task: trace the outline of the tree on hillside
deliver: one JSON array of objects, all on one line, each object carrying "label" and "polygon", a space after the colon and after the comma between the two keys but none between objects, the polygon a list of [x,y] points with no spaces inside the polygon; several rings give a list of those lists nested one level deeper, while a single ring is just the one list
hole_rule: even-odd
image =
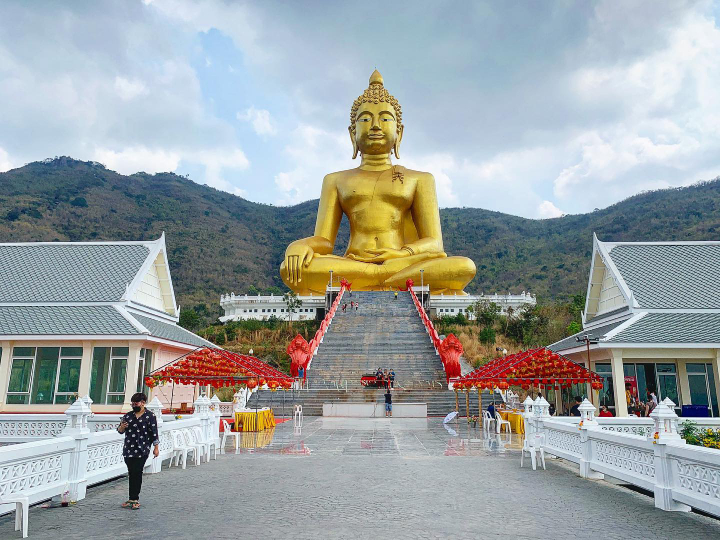
[{"label": "tree on hillside", "polygon": [[199,327],[201,322],[201,318],[199,314],[193,309],[181,309],[178,325],[186,329],[191,331],[195,330]]},{"label": "tree on hillside", "polygon": [[491,328],[497,320],[501,311],[501,307],[497,304],[484,299],[480,299],[474,305],[473,310],[475,313],[477,323],[485,328]]},{"label": "tree on hillside", "polygon": [[302,302],[294,291],[289,291],[283,295],[283,299],[286,303],[289,322],[292,326],[293,314],[302,306]]}]

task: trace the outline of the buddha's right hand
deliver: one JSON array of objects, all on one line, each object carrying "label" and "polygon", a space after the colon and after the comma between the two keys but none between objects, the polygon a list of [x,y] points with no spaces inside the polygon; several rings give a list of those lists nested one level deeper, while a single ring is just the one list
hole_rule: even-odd
[{"label": "buddha's right hand", "polygon": [[285,266],[289,281],[295,285],[302,281],[302,275],[303,269],[309,265],[314,255],[314,250],[308,245],[304,243],[294,242],[287,248],[285,256]]}]

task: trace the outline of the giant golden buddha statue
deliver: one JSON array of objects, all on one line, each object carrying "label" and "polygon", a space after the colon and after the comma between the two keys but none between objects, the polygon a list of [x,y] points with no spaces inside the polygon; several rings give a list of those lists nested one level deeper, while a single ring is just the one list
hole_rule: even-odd
[{"label": "giant golden buddha statue", "polygon": [[[391,163],[391,152],[398,158],[403,134],[402,113],[398,102],[384,87],[382,76],[377,70],[371,75],[369,88],[355,100],[351,108],[349,129],[354,159],[361,153],[361,163],[358,168],[327,174],[323,182],[314,235],[295,241],[288,246],[280,271],[284,283],[298,294],[324,294],[332,270],[334,279],[346,278],[355,290],[389,290],[403,287],[409,277],[419,284],[422,269],[425,281],[433,293],[463,293],[463,288],[474,278],[476,267],[472,260],[464,257],[448,257],[444,251],[434,177],[429,173],[411,170]],[[333,255],[333,249],[343,214],[347,215],[350,227],[349,245],[344,256]]]}]

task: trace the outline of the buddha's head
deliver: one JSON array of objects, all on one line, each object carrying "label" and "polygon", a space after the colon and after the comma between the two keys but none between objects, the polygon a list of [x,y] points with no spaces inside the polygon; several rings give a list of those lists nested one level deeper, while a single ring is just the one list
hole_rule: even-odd
[{"label": "buddha's head", "polygon": [[396,99],[384,88],[382,76],[376,69],[371,76],[369,87],[354,102],[351,109],[349,132],[353,147],[353,160],[357,157],[358,151],[363,154],[370,155],[389,154],[392,150],[399,159],[399,148],[402,138],[403,131],[401,107]]}]

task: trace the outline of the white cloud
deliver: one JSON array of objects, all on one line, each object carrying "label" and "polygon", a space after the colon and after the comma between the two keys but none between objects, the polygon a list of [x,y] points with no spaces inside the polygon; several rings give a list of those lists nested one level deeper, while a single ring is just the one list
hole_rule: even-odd
[{"label": "white cloud", "polygon": [[358,165],[357,161],[353,164],[351,157],[351,144],[347,134],[339,132],[330,132],[308,125],[300,125],[290,134],[289,142],[284,149],[284,153],[294,165],[293,169],[279,172],[273,179],[281,195],[276,203],[281,204],[294,204],[310,199],[319,197],[323,179],[325,175],[331,172],[348,169]]},{"label": "white cloud", "polygon": [[174,172],[180,163],[181,157],[179,153],[166,151],[161,149],[154,150],[143,147],[131,147],[116,151],[105,148],[97,148],[92,159],[103,164],[110,169],[126,175],[141,171],[152,174],[160,172]]},{"label": "white cloud", "polygon": [[115,79],[115,88],[119,96],[123,100],[127,101],[142,95],[147,94],[148,90],[144,83],[138,80],[129,80],[118,75]]},{"label": "white cloud", "polygon": [[538,207],[537,216],[543,219],[548,218],[554,218],[562,216],[564,213],[559,209],[550,201],[544,200]]},{"label": "white cloud", "polygon": [[236,116],[239,121],[247,122],[251,123],[256,134],[263,136],[270,136],[275,135],[277,131],[269,111],[264,109],[257,109],[254,107],[250,107],[244,112],[238,112]]}]

